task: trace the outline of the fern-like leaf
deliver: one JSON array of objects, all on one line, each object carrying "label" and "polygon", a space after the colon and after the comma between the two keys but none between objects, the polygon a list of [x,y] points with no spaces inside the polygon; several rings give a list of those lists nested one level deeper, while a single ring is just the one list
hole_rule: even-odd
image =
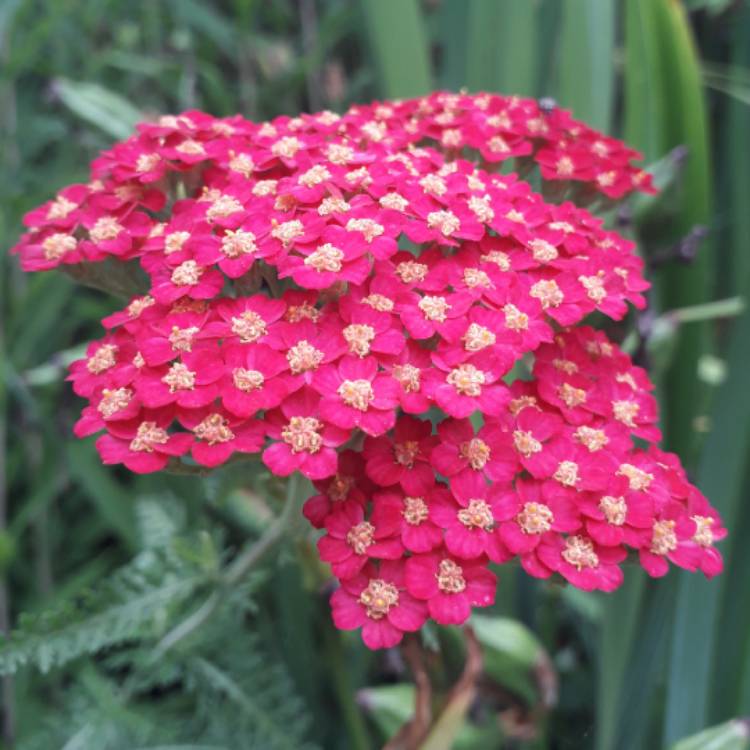
[{"label": "fern-like leaf", "polygon": [[11,674],[26,664],[33,664],[44,672],[86,654],[92,654],[105,648],[153,633],[154,629],[163,627],[163,622],[169,610],[187,599],[208,578],[205,572],[178,568],[170,570],[158,554],[148,550],[110,577],[107,583],[83,596],[78,602],[62,604],[59,608],[36,615],[22,615],[18,627],[0,647],[0,674]]}]

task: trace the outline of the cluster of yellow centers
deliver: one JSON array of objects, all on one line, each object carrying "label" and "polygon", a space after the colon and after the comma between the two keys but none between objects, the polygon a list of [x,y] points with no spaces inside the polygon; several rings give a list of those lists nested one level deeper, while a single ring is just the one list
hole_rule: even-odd
[{"label": "cluster of yellow centers", "polygon": [[104,389],[102,393],[102,398],[96,409],[106,418],[110,417],[119,411],[128,406],[134,394],[132,390],[128,388],[123,387],[115,389]]},{"label": "cluster of yellow centers", "polygon": [[113,344],[103,344],[96,350],[92,356],[88,358],[86,365],[88,371],[93,374],[97,375],[113,367],[116,363],[117,346]]},{"label": "cluster of yellow centers", "polygon": [[481,438],[474,438],[459,445],[459,455],[467,461],[473,470],[478,471],[483,469],[490,457],[491,451],[489,446]]},{"label": "cluster of yellow centers", "polygon": [[412,393],[419,392],[421,383],[421,372],[419,368],[413,365],[406,363],[406,364],[394,366],[392,372],[393,377],[399,382],[406,393]]},{"label": "cluster of yellow centers", "polygon": [[595,452],[604,448],[610,442],[604,430],[600,429],[592,428],[588,426],[579,426],[574,433],[574,438],[591,452]]},{"label": "cluster of yellow centers", "polygon": [[458,217],[450,211],[446,210],[440,210],[429,213],[427,217],[427,224],[430,229],[437,229],[444,236],[449,237],[459,230],[461,225]]},{"label": "cluster of yellow centers", "polygon": [[319,432],[322,429],[323,425],[317,418],[313,417],[293,416],[282,430],[281,435],[283,441],[290,446],[293,453],[306,452],[312,454],[318,453],[323,443],[323,439]]},{"label": "cluster of yellow centers", "polygon": [[554,520],[554,515],[550,508],[546,505],[542,503],[532,502],[526,502],[521,510],[516,517],[516,522],[523,533],[532,535],[541,534],[549,531]]},{"label": "cluster of yellow centers", "polygon": [[439,590],[445,593],[460,593],[464,591],[466,587],[466,581],[463,575],[463,570],[460,565],[445,557],[439,564],[437,573],[435,574],[437,581]]},{"label": "cluster of yellow centers", "polygon": [[139,424],[135,437],[130,441],[129,448],[131,451],[152,453],[157,445],[162,445],[168,442],[169,437],[166,431],[162,428],[158,427],[156,423],[152,421],[147,421]]},{"label": "cluster of yellow centers", "polygon": [[478,352],[496,343],[496,335],[490,329],[473,322],[468,327],[462,338],[466,350],[472,352]]},{"label": "cluster of yellow centers", "polygon": [[558,394],[560,398],[565,404],[568,409],[573,409],[585,403],[587,399],[587,392],[583,389],[575,387],[566,382],[561,385],[558,389]]},{"label": "cluster of yellow centers", "polygon": [[228,420],[220,414],[216,413],[212,413],[203,419],[193,430],[194,434],[201,440],[205,441],[210,445],[227,442],[235,438],[234,434],[230,428]]},{"label": "cluster of yellow centers", "polygon": [[493,286],[490,278],[486,272],[477,268],[466,268],[463,272],[463,279],[466,286],[472,289],[477,288],[492,288]]},{"label": "cluster of yellow centers", "polygon": [[486,501],[476,498],[472,498],[466,507],[459,510],[457,514],[458,521],[468,528],[477,528],[485,530],[490,530],[494,524],[494,520],[490,506]]},{"label": "cluster of yellow centers", "polygon": [[677,536],[675,530],[675,520],[662,520],[660,521],[655,521],[652,528],[652,536],[650,550],[652,553],[663,556],[667,555],[676,549],[678,545]]},{"label": "cluster of yellow centers", "polygon": [[362,233],[366,242],[371,243],[377,237],[383,235],[385,228],[380,224],[371,219],[365,218],[354,218],[347,221],[346,228],[347,231],[357,231]]},{"label": "cluster of yellow centers", "polygon": [[76,248],[77,242],[75,238],[71,235],[63,233],[55,233],[45,238],[42,243],[42,247],[45,259],[49,261],[55,261],[59,259]]},{"label": "cluster of yellow centers", "polygon": [[604,515],[607,522],[614,526],[622,526],[625,522],[627,514],[627,505],[624,497],[604,496],[599,500],[599,508]]},{"label": "cluster of yellow centers", "polygon": [[635,420],[639,413],[640,409],[640,405],[636,402],[627,400],[612,401],[613,414],[616,419],[632,429],[637,427]]},{"label": "cluster of yellow centers", "polygon": [[403,283],[417,283],[423,281],[429,271],[429,267],[425,264],[419,263],[415,261],[401,261],[396,267],[396,272]]},{"label": "cluster of yellow centers", "polygon": [[429,509],[423,497],[416,497],[408,496],[403,499],[404,507],[402,514],[406,522],[410,525],[417,526],[429,518]]},{"label": "cluster of yellow centers", "polygon": [[505,325],[509,330],[520,331],[528,330],[529,325],[529,319],[527,314],[522,312],[515,305],[508,303],[503,306],[503,312],[505,316]]},{"label": "cluster of yellow centers", "polygon": [[293,241],[304,234],[304,226],[301,221],[296,219],[290,221],[279,223],[272,219],[273,228],[270,235],[275,239],[279,240],[285,248],[290,247]]},{"label": "cluster of yellow centers", "polygon": [[396,463],[407,468],[411,469],[419,454],[419,445],[418,441],[409,440],[394,444],[394,458]]},{"label": "cluster of yellow centers", "polygon": [[190,259],[183,262],[172,271],[171,278],[171,282],[176,286],[185,286],[194,285],[198,283],[205,269],[194,260]]},{"label": "cluster of yellow centers", "polygon": [[543,263],[548,263],[558,258],[558,252],[555,246],[543,239],[537,238],[529,242],[529,247],[531,248],[534,259],[538,262]]},{"label": "cluster of yellow centers", "polygon": [[368,355],[370,351],[371,344],[375,337],[375,330],[372,326],[365,324],[350,324],[344,328],[342,334],[348,345],[350,353],[354,354],[360,357],[364,357]]},{"label": "cluster of yellow centers", "polygon": [[561,305],[564,300],[564,295],[555,280],[541,280],[534,283],[531,287],[529,293],[531,297],[538,299],[543,309],[555,308]]},{"label": "cluster of yellow centers", "polygon": [[210,222],[214,222],[218,219],[225,218],[243,210],[242,204],[235,198],[229,195],[220,195],[212,202],[206,213],[206,219]]},{"label": "cluster of yellow centers", "polygon": [[304,265],[312,268],[319,273],[324,272],[339,272],[342,268],[342,262],[345,256],[342,250],[341,250],[330,243],[326,243],[317,247],[315,251],[305,258]]},{"label": "cluster of yellow centers", "polygon": [[541,451],[543,447],[541,442],[535,438],[530,431],[515,430],[513,434],[513,440],[515,449],[522,455],[527,458]]},{"label": "cluster of yellow centers", "polygon": [[114,217],[108,216],[104,216],[99,218],[89,232],[91,239],[96,243],[112,240],[117,238],[119,234],[123,231],[123,227]]},{"label": "cluster of yellow centers", "polygon": [[446,321],[446,313],[452,307],[444,297],[426,295],[419,301],[418,306],[427,320],[442,322]]},{"label": "cluster of yellow centers", "polygon": [[374,538],[375,528],[369,521],[362,521],[351,528],[347,534],[346,541],[356,554],[360,555],[364,554],[369,547],[374,543]]},{"label": "cluster of yellow centers", "polygon": [[75,203],[62,196],[58,196],[50,205],[46,217],[48,219],[55,220],[64,219],[73,211],[78,208],[78,204]]},{"label": "cluster of yellow centers", "polygon": [[382,579],[372,579],[361,593],[358,600],[365,608],[367,616],[372,619],[377,620],[381,619],[388,613],[391,608],[398,605],[399,597],[397,588],[391,583],[387,582]]},{"label": "cluster of yellow centers", "polygon": [[381,294],[373,293],[362,299],[362,303],[367,305],[373,309],[382,312],[391,312],[394,308],[395,304],[393,300]]},{"label": "cluster of yellow centers", "polygon": [[192,390],[195,385],[196,373],[192,371],[185,365],[179,362],[175,362],[171,366],[168,372],[161,378],[162,382],[168,386],[171,393],[174,393],[179,390]]},{"label": "cluster of yellow centers", "polygon": [[240,229],[236,230],[227,230],[223,236],[221,242],[221,250],[224,255],[230,259],[234,259],[257,252],[256,237],[252,232]]},{"label": "cluster of yellow centers", "polygon": [[714,540],[712,528],[715,522],[715,518],[703,516],[694,515],[690,517],[696,525],[696,531],[693,537],[693,541],[703,547],[708,547],[712,546]]},{"label": "cluster of yellow centers", "polygon": [[253,343],[266,334],[267,330],[265,320],[256,312],[252,310],[246,310],[237,316],[231,318],[231,331],[244,343]]},{"label": "cluster of yellow centers", "polygon": [[471,364],[462,364],[449,372],[446,378],[446,382],[454,387],[458,394],[471,397],[477,397],[481,395],[482,390],[482,386],[486,381],[486,374]]},{"label": "cluster of yellow centers", "polygon": [[235,368],[232,372],[234,386],[239,390],[246,392],[250,392],[262,388],[265,381],[263,373],[257,370],[253,370],[244,368]]},{"label": "cluster of yellow centers", "polygon": [[337,393],[345,404],[362,412],[366,411],[374,398],[374,394],[371,382],[365,379],[358,379],[356,380],[345,380],[338,386]]},{"label": "cluster of yellow centers", "polygon": [[565,541],[565,547],[561,553],[564,560],[571,565],[575,567],[580,571],[584,568],[596,568],[599,564],[599,559],[591,540],[577,535],[568,537]]},{"label": "cluster of yellow centers", "polygon": [[578,466],[574,461],[565,460],[560,462],[553,476],[556,480],[565,486],[570,487],[575,487],[578,481]]},{"label": "cluster of yellow centers", "polygon": [[196,326],[192,326],[184,328],[180,328],[177,326],[173,326],[168,337],[171,346],[174,351],[187,352],[191,352],[194,336],[201,330]]},{"label": "cluster of yellow centers", "polygon": [[634,491],[644,491],[648,489],[654,479],[654,475],[630,464],[624,463],[618,467],[617,474],[628,478],[630,489]]},{"label": "cluster of yellow centers", "polygon": [[302,339],[288,350],[286,357],[292,373],[297,374],[308,371],[317,369],[325,357],[324,353],[306,340]]}]

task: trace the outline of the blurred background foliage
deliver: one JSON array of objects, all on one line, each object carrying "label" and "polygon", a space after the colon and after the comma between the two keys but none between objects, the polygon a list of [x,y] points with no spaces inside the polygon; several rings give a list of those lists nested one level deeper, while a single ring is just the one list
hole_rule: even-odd
[{"label": "blurred background foliage", "polygon": [[[664,191],[660,198],[627,202],[609,221],[638,239],[655,278],[651,310],[622,326],[621,337],[648,364],[661,392],[667,446],[681,454],[698,484],[722,512],[732,533],[722,547],[730,572],[714,582],[676,573],[656,583],[630,569],[625,587],[609,598],[566,589],[503,570],[497,606],[475,624],[485,668],[476,694],[453,693],[426,748],[490,748],[655,748],[736,750],[747,747],[748,727],[739,717],[750,714],[750,544],[750,504],[743,501],[748,482],[750,315],[741,311],[750,284],[750,7],[738,0],[132,0],[1,0],[0,5],[0,235],[6,248],[16,241],[22,214],[68,183],[86,180],[89,161],[142,118],[197,107],[221,116],[239,112],[256,120],[324,108],[339,110],[353,102],[423,94],[441,86],[551,97],[578,117],[641,148]],[[160,476],[138,478],[101,466],[91,443],[73,441],[70,428],[81,406],[63,381],[67,363],[80,354],[80,343],[99,335],[98,321],[113,302],[58,275],[23,276],[12,258],[0,261],[0,369],[0,628],[18,631],[0,646],[2,746],[47,749],[367,748],[381,746],[411,714],[414,692],[401,653],[370,654],[355,636],[334,632],[328,613],[326,579],[303,523],[292,524],[279,551],[254,576],[228,587],[225,563],[242,545],[267,531],[280,507],[280,490],[264,474],[228,468],[206,480]],[[456,631],[428,631],[422,649],[438,688],[447,690],[462,673],[464,643]],[[174,628],[207,604],[210,617],[186,637],[176,639]]]}]

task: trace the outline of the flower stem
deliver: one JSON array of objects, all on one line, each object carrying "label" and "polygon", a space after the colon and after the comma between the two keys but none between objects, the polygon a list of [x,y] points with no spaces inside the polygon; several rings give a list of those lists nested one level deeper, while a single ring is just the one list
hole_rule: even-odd
[{"label": "flower stem", "polygon": [[155,658],[159,658],[178,643],[202,626],[215,612],[221,604],[232,587],[244,578],[248,572],[272,551],[284,538],[291,521],[298,515],[302,503],[306,497],[305,483],[299,474],[295,473],[289,478],[285,502],[282,511],[258,540],[249,545],[225,568],[219,578],[219,585],[199,608],[183,621],[167,633],[158,644],[155,651]]}]

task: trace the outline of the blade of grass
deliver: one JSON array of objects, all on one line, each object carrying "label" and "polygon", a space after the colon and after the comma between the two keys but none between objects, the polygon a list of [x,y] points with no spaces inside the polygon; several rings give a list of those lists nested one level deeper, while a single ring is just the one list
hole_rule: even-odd
[{"label": "blade of grass", "polygon": [[428,43],[420,8],[416,0],[361,0],[364,23],[370,45],[379,73],[379,89],[385,97],[413,97],[429,93],[433,86]]},{"label": "blade of grass", "polygon": [[[596,747],[600,750],[613,750],[618,739],[627,701],[639,679],[636,645],[643,639],[645,630],[643,603],[646,595],[645,578],[641,575],[629,579],[621,590],[605,600],[598,668],[599,682],[599,693]],[[661,68],[658,64],[658,43],[654,14],[655,8],[651,0],[633,0],[625,5],[625,42],[626,62],[624,83],[625,91],[625,139],[645,152],[648,161],[654,161],[660,154],[659,124],[663,109]]]},{"label": "blade of grass", "polygon": [[558,100],[563,107],[572,109],[574,115],[588,124],[606,132],[610,128],[613,99],[614,77],[615,9],[614,0],[563,0],[563,18],[560,44]]},{"label": "blade of grass", "polygon": [[[696,575],[680,574],[675,624],[673,631],[665,725],[666,741],[673,742],[702,728],[706,723],[708,706],[713,688],[713,653],[718,641],[718,613],[721,585],[731,585],[729,576],[711,583]],[[750,351],[746,345],[750,334],[750,313],[746,312],[734,329],[728,361],[729,377],[718,393],[711,421],[716,427],[707,438],[698,470],[698,484],[719,510],[727,526],[734,530],[742,496],[742,491],[750,442],[750,401],[746,397],[746,374],[750,365]],[[735,537],[731,535],[722,546],[725,555],[730,551]],[[732,649],[738,644],[727,644]]]},{"label": "blade of grass", "polygon": [[511,0],[473,0],[464,11],[469,16],[466,46],[467,51],[466,66],[467,85],[473,90],[488,90],[507,94],[532,95],[536,93],[537,77],[537,3]]},{"label": "blade of grass", "polygon": [[[683,6],[670,0],[655,0],[653,4],[660,43],[660,64],[663,71],[663,95],[666,106],[662,134],[664,150],[682,144],[688,148],[689,155],[679,192],[674,228],[677,236],[685,236],[695,225],[708,223],[711,215],[711,168],[708,144],[708,124],[698,57],[688,19]],[[707,349],[708,326],[704,324],[680,328],[674,357],[666,375],[665,388],[667,445],[689,462],[696,445],[696,433],[693,426],[694,419],[706,405],[706,390],[697,377],[696,362]],[[714,262],[707,242],[691,265],[665,269],[660,279],[663,302],[666,309],[697,304],[706,301],[711,290]]]}]

